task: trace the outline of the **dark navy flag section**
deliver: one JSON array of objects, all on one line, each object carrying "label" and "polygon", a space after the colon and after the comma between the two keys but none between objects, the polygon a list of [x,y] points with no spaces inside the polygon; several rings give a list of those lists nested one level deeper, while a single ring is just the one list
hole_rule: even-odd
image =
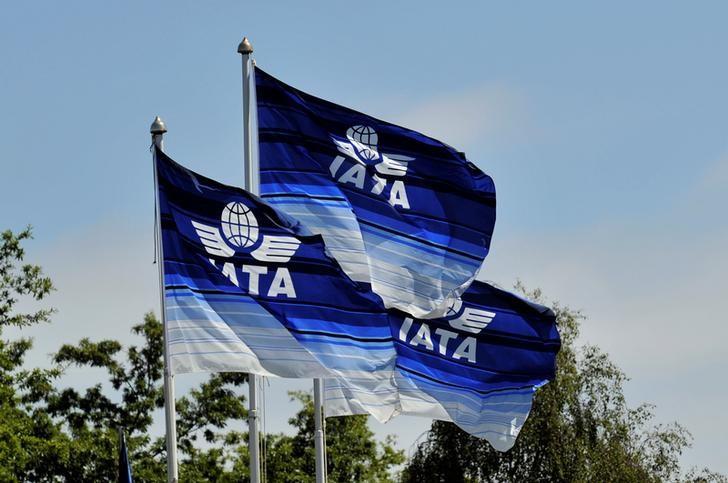
[{"label": "dark navy flag section", "polygon": [[495,222],[495,188],[492,179],[450,146],[429,137],[312,96],[287,85],[256,68],[256,89],[258,114],[261,193],[265,199],[324,236],[327,246],[346,272],[355,280],[369,282],[388,308],[396,308],[417,317],[428,318],[439,316],[471,283],[488,252]]},{"label": "dark navy flag section", "polygon": [[320,235],[309,235],[299,223],[285,216],[244,190],[226,186],[192,172],[177,164],[157,149],[155,155],[158,177],[164,261],[168,348],[172,373],[207,371],[241,371],[286,377],[365,376],[371,373],[385,373],[392,370],[395,356],[388,317],[379,298],[367,286],[351,281],[327,254]]},{"label": "dark navy flag section", "polygon": [[[482,282],[475,281],[461,298],[450,307],[445,317],[437,319],[417,320],[402,314],[391,319],[397,354],[395,385],[389,388],[390,393],[397,392],[397,398],[381,389],[379,395],[398,402],[398,408],[390,408],[392,413],[418,415],[452,421],[469,433],[486,439],[498,450],[505,451],[512,446],[529,413],[535,389],[553,379],[555,372],[555,359],[561,344],[553,312],[549,309]],[[349,414],[362,412],[386,414],[382,404],[343,381],[330,380],[326,386],[327,414]]]}]

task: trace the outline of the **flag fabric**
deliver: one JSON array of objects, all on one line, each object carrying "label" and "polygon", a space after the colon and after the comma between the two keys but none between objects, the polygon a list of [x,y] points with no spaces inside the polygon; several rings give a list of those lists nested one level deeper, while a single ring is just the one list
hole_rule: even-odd
[{"label": "flag fabric", "polygon": [[398,414],[412,414],[453,421],[471,434],[487,438],[496,449],[504,450],[511,446],[530,409],[534,389],[552,379],[559,340],[552,311],[491,286],[477,281],[451,305],[443,318],[423,320],[394,309],[387,310],[369,284],[352,281],[328,254],[321,235],[312,235],[304,225],[243,190],[218,183],[180,166],[155,147],[165,286],[166,341],[171,373],[241,371],[272,376],[326,379],[326,410],[328,415],[370,413],[383,422]]},{"label": "flag fabric", "polygon": [[129,463],[128,453],[125,436],[123,430],[119,428],[119,448],[118,471],[118,483],[133,483],[133,480],[130,462]]},{"label": "flag fabric", "polygon": [[322,234],[331,253],[354,280],[370,283],[374,292],[381,296],[386,307],[398,309],[420,318],[438,317],[463,292],[474,279],[488,252],[495,221],[495,188],[492,179],[450,146],[419,133],[317,98],[285,84],[256,67],[256,86],[261,192],[267,201],[299,220],[314,232]]},{"label": "flag fabric", "polygon": [[549,309],[477,280],[449,309],[446,316],[439,319],[417,320],[402,314],[391,319],[397,355],[394,383],[388,386],[381,384],[373,389],[367,381],[326,379],[325,405],[327,416],[368,413],[383,421],[398,414],[425,416],[453,422],[470,434],[487,439],[496,450],[505,451],[511,448],[529,413],[535,389],[552,380],[555,374],[555,360],[560,344],[554,313]]},{"label": "flag fabric", "polygon": [[167,349],[172,373],[238,371],[270,376],[310,378],[332,376],[367,378],[392,377],[395,354],[389,319],[380,299],[364,284],[352,281],[328,255],[320,235],[312,235],[299,223],[287,217],[246,191],[221,184],[182,167],[155,147],[155,156],[163,253]]},{"label": "flag fabric", "polygon": [[395,309],[388,309],[367,283],[352,281],[329,254],[322,235],[313,233],[302,223],[243,190],[218,183],[182,167],[154,147],[164,268],[166,341],[171,373],[240,371],[272,376],[326,379],[326,415],[370,413],[383,422],[398,414],[412,414],[452,421],[470,433],[487,439],[496,449],[505,450],[512,445],[530,409],[534,389],[552,379],[559,340],[552,311],[478,281],[448,307],[445,317],[424,320]]}]

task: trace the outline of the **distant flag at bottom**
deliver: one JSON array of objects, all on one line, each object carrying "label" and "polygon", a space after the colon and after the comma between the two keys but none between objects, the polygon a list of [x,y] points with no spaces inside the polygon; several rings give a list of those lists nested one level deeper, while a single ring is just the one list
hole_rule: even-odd
[{"label": "distant flag at bottom", "polygon": [[119,447],[118,470],[118,483],[133,483],[132,471],[128,456],[126,441],[123,429],[119,428]]}]

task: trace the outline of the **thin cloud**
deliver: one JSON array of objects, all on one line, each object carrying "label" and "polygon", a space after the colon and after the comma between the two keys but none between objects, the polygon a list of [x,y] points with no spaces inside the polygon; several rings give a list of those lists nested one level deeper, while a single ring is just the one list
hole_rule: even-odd
[{"label": "thin cloud", "polygon": [[466,149],[484,142],[491,142],[524,135],[526,127],[526,100],[518,90],[504,85],[489,84],[434,98],[425,103],[413,106],[398,114],[392,115],[392,120],[400,124],[427,134],[460,149]]}]

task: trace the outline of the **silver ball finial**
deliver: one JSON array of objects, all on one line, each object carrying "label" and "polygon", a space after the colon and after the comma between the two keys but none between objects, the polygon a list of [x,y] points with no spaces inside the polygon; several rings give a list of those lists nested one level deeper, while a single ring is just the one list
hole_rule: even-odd
[{"label": "silver ball finial", "polygon": [[247,37],[244,37],[238,47],[237,52],[243,55],[248,55],[252,53],[253,51],[253,47],[251,43],[249,41]]},{"label": "silver ball finial", "polygon": [[158,116],[156,116],[150,128],[150,133],[153,134],[163,134],[167,132],[166,126],[163,120]]}]

